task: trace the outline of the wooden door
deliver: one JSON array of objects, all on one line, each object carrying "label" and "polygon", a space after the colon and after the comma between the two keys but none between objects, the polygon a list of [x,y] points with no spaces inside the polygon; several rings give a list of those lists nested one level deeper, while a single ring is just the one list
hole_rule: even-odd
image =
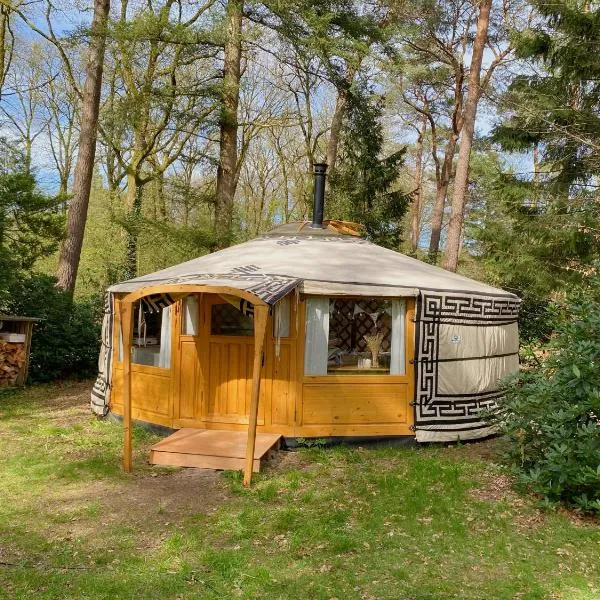
[{"label": "wooden door", "polygon": [[[247,424],[251,394],[251,387],[254,350],[253,320],[243,315],[233,306],[218,296],[206,298],[202,305],[203,316],[202,321],[203,337],[206,341],[206,352],[202,352],[202,360],[204,364],[206,400],[203,407],[203,420],[214,422]],[[258,424],[264,424],[264,403],[260,403]],[[260,386],[262,397],[264,386]]]},{"label": "wooden door", "polygon": [[[174,408],[173,421],[173,427],[197,427],[202,418],[202,407],[204,395],[204,375],[201,368],[201,355],[203,351],[203,333],[199,323],[201,316],[199,312],[202,296],[198,294],[195,298],[195,304],[185,307],[186,302],[176,304],[176,318],[173,323],[174,334],[173,348],[177,350],[173,352],[173,404]],[[190,325],[186,324],[186,310],[197,315],[193,318],[194,324]]]}]

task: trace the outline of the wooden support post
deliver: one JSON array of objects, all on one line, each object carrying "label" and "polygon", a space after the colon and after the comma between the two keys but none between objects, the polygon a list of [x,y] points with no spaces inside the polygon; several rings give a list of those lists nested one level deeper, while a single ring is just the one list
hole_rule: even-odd
[{"label": "wooden support post", "polygon": [[123,424],[124,428],[123,453],[123,467],[126,472],[132,472],[132,403],[131,392],[132,388],[131,381],[131,348],[133,333],[133,304],[130,302],[121,302],[120,307],[120,320],[123,343],[123,354],[122,358],[123,368]]},{"label": "wooden support post", "polygon": [[251,482],[253,468],[257,421],[260,391],[262,360],[265,338],[268,313],[268,307],[265,305],[255,305],[254,310],[254,357],[253,368],[252,391],[249,418],[248,433],[245,464],[243,483],[244,487],[249,487]]},{"label": "wooden support post", "polygon": [[30,321],[26,323],[26,327],[25,334],[26,332],[25,353],[25,362],[23,366],[20,385],[25,385],[28,376],[30,357],[33,328],[34,323]]}]

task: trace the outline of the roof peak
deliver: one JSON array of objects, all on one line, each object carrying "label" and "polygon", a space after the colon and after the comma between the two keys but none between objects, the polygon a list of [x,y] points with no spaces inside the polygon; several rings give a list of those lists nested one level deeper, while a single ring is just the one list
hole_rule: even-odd
[{"label": "roof peak", "polygon": [[267,232],[262,235],[268,237],[275,236],[287,235],[294,236],[341,236],[361,237],[364,226],[354,222],[330,219],[323,221],[323,227],[314,227],[310,221],[298,221],[286,223]]}]

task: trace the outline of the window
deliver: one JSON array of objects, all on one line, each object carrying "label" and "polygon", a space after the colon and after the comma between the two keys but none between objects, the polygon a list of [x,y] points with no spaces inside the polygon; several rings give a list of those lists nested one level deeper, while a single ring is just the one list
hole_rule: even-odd
[{"label": "window", "polygon": [[405,306],[402,300],[369,299],[365,298],[347,299],[312,297],[307,300],[306,316],[305,375],[348,374],[356,375],[405,374],[405,341],[404,320]]},{"label": "window", "polygon": [[226,304],[215,304],[211,306],[211,335],[234,336],[254,336],[254,325],[253,318],[245,315],[236,307],[228,303]]},{"label": "window", "polygon": [[[136,302],[134,306],[133,316],[134,320],[134,328],[132,344],[132,363],[163,368],[170,368],[172,306],[165,308],[158,312],[151,313],[140,310],[140,303]],[[119,360],[122,360],[123,352],[122,330],[120,327],[119,336]]]}]

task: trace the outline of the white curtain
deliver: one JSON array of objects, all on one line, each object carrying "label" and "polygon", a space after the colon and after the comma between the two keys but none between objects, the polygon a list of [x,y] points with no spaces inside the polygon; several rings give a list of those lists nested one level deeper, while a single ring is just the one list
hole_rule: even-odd
[{"label": "white curtain", "polygon": [[391,351],[390,374],[401,375],[405,375],[405,319],[405,300],[394,299],[392,302],[392,328]]},{"label": "white curtain", "polygon": [[191,295],[183,298],[183,334],[195,336],[198,335],[199,304],[197,295]]},{"label": "white curtain", "polygon": [[280,358],[281,338],[289,337],[290,325],[290,304],[289,297],[285,297],[278,302],[274,307],[273,324],[273,334],[275,341],[275,354],[276,358]]},{"label": "white curtain", "polygon": [[172,305],[162,310],[161,329],[160,349],[157,366],[161,368],[170,368],[171,346],[172,314],[173,305]]},{"label": "white curtain", "polygon": [[327,370],[329,325],[329,297],[313,297],[307,299],[306,312],[306,326],[304,367],[306,375],[327,375]]},{"label": "white curtain", "polygon": [[285,297],[276,304],[274,310],[274,330],[273,334],[275,338],[289,337],[290,323],[290,302],[289,297]]}]

